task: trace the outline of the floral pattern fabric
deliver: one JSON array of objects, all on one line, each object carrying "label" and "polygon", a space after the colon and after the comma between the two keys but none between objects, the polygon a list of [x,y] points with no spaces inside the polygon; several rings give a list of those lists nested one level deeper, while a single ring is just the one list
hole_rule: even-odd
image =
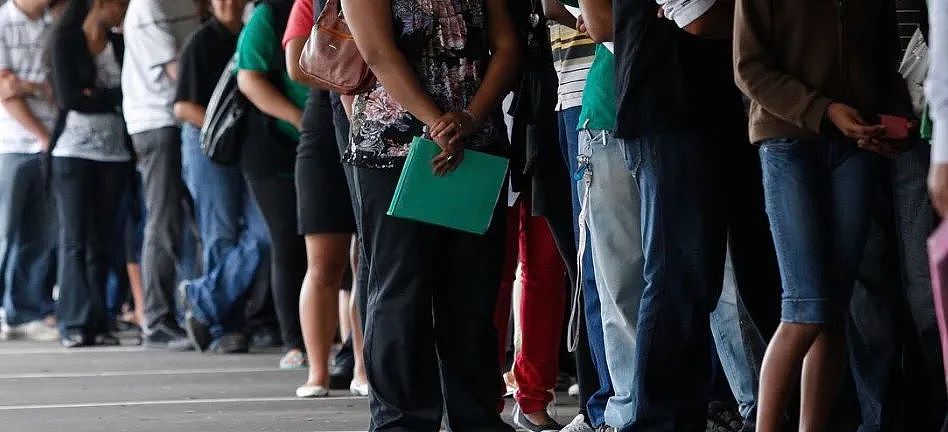
[{"label": "floral pattern fabric", "polygon": [[[486,10],[482,0],[391,0],[396,39],[396,43],[414,70],[423,88],[443,111],[461,111],[467,107],[480,85],[487,64],[488,50]],[[391,168],[404,159],[408,152],[412,139],[423,134],[425,125],[402,107],[379,83],[371,90],[354,98],[351,131],[351,145],[344,159],[352,165],[368,168]],[[466,139],[465,148],[484,148],[490,146],[494,126],[489,122],[482,130]]]}]

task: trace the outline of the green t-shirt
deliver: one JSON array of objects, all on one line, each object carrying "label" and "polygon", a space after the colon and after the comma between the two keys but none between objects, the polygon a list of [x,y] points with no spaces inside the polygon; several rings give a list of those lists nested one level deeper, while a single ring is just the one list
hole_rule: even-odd
[{"label": "green t-shirt", "polygon": [[581,113],[579,118],[578,129],[614,131],[616,126],[617,100],[615,90],[615,55],[607,48],[601,44],[597,46],[594,61],[589,71],[584,92]]},{"label": "green t-shirt", "polygon": [[[269,73],[275,61],[283,61],[273,57],[283,55],[280,36],[276,34],[273,24],[273,11],[271,6],[266,4],[257,7],[240,35],[237,46],[237,69],[265,73]],[[307,87],[292,80],[284,69],[282,76],[282,93],[295,105],[302,110],[305,106],[309,91]],[[281,120],[277,120],[277,129],[294,139],[299,139],[300,132],[291,124]]]}]

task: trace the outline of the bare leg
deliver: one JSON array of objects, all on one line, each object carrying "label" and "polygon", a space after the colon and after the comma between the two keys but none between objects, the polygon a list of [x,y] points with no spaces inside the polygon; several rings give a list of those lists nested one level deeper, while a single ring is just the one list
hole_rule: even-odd
[{"label": "bare leg", "polygon": [[135,320],[137,325],[142,326],[144,325],[144,314],[143,309],[144,299],[141,266],[139,263],[127,263],[127,271],[129,278],[131,295],[133,299]]},{"label": "bare leg", "polygon": [[838,320],[832,324],[828,323],[823,331],[817,338],[807,354],[803,364],[802,378],[800,432],[821,432],[825,430],[829,421],[829,417],[838,395],[846,364],[846,347],[842,321]]},{"label": "bare leg", "polygon": [[339,291],[338,309],[339,323],[339,330],[340,338],[344,343],[351,335],[351,321],[350,310],[351,296],[350,291],[341,289]]},{"label": "bare leg", "polygon": [[349,309],[350,323],[352,331],[352,343],[354,359],[353,381],[359,384],[363,384],[368,382],[366,374],[363,353],[363,347],[364,345],[362,324],[358,306],[359,292],[358,272],[359,264],[359,254],[358,239],[354,238],[352,244],[350,258],[352,271],[354,276],[352,289],[350,297]]},{"label": "bare leg", "polygon": [[814,342],[823,330],[822,325],[785,323],[780,324],[768,347],[762,366],[757,424],[757,432],[780,432],[785,412],[792,392],[798,380],[804,359]]},{"label": "bare leg", "polygon": [[347,261],[350,234],[319,234],[305,236],[308,266],[300,297],[300,317],[309,366],[307,385],[329,387],[329,356],[338,323],[338,294]]}]

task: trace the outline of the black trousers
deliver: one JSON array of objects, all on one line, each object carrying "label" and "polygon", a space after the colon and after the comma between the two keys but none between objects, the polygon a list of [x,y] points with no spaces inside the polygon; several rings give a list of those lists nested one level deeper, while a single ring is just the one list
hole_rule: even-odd
[{"label": "black trousers", "polygon": [[267,226],[270,238],[270,268],[273,302],[281,330],[285,350],[297,349],[305,351],[300,324],[299,309],[299,300],[302,284],[307,269],[305,242],[304,237],[297,233],[297,213],[295,180],[289,176],[255,176],[247,175],[247,181],[253,196],[261,210]]},{"label": "black trousers", "polygon": [[58,157],[53,159],[53,188],[56,199],[60,225],[59,245],[60,249],[58,276],[60,291],[57,316],[60,327],[64,333],[91,337],[108,331],[108,314],[106,302],[106,280],[109,267],[109,249],[113,228],[118,224],[119,204],[131,178],[132,171],[130,163],[99,162],[85,159]]},{"label": "black trousers", "polygon": [[398,169],[356,169],[362,203],[361,225],[370,262],[364,355],[370,385],[371,431],[433,432],[440,430],[442,415],[446,413],[450,430],[469,432],[506,432],[511,430],[499,417],[501,378],[497,357],[496,331],[492,319],[500,280],[504,248],[504,216],[495,212],[494,223],[485,236],[479,236],[386,216],[400,172]]}]

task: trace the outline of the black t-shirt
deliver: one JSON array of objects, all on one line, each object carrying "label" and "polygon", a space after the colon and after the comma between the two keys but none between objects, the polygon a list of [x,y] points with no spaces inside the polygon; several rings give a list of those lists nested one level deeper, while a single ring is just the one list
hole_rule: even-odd
[{"label": "black t-shirt", "polygon": [[207,106],[221,75],[235,52],[238,35],[231,32],[226,28],[215,18],[211,18],[192,35],[185,44],[179,59],[179,78],[175,101],[185,101]]},{"label": "black t-shirt", "polygon": [[718,127],[746,127],[741,95],[734,82],[730,41],[705,39],[693,36],[681,29],[672,21],[657,17],[657,4],[650,0],[613,0],[616,62],[617,137],[627,139],[678,131],[691,128]]}]

